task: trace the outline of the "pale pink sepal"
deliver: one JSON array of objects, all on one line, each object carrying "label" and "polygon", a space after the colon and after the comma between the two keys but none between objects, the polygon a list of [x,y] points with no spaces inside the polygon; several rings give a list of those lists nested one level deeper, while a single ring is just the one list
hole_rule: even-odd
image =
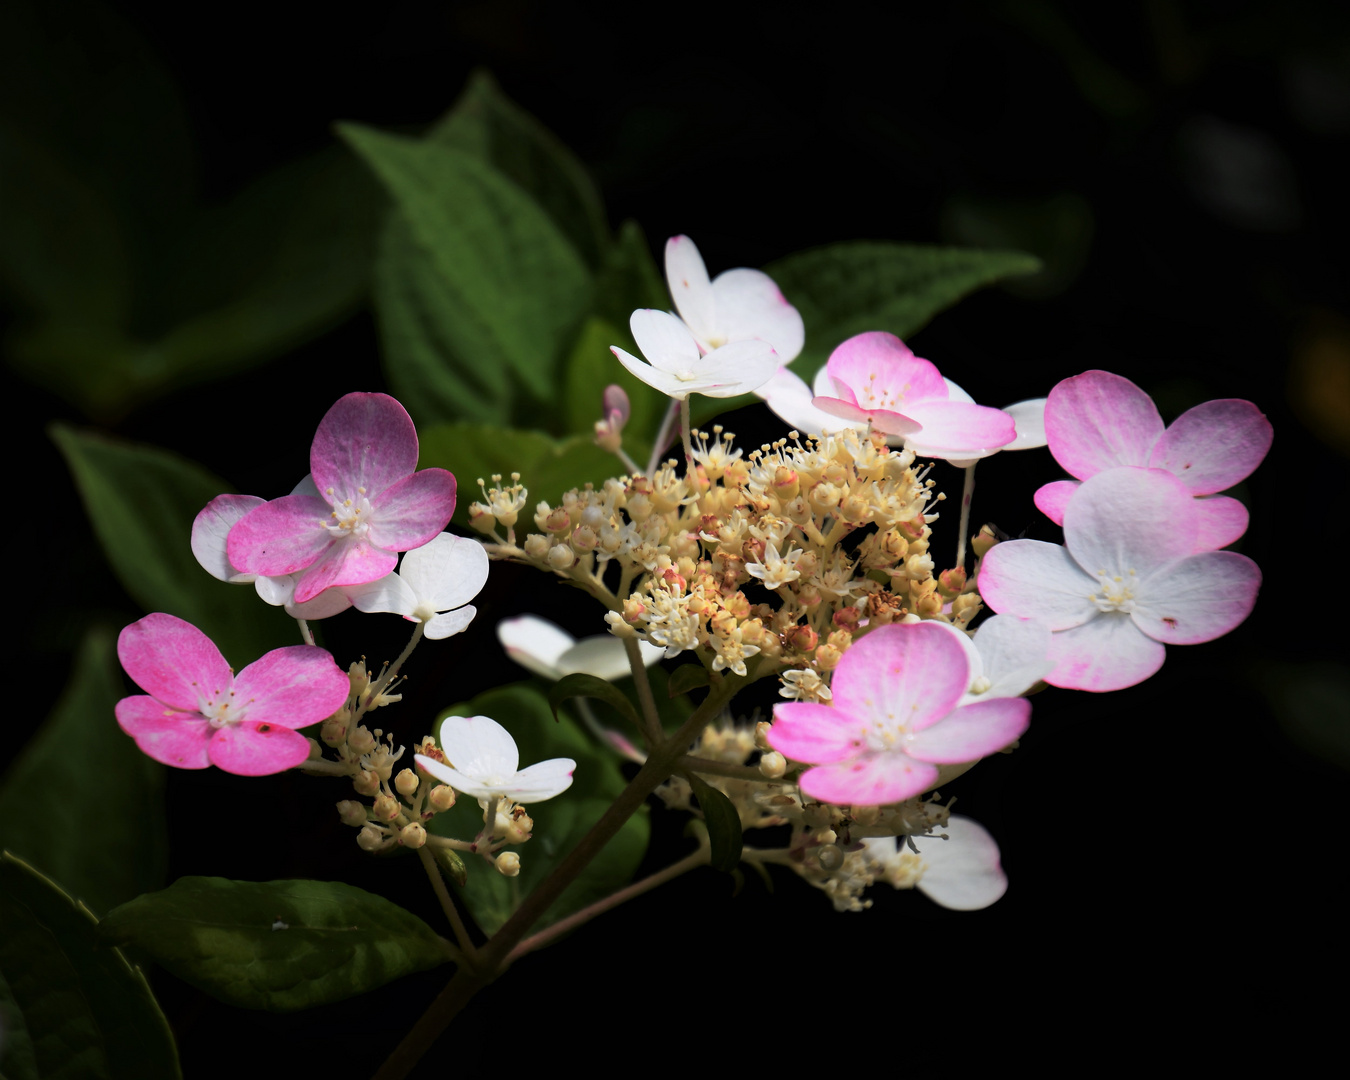
[{"label": "pale pink sepal", "polygon": [[1062,525],[1064,511],[1069,501],[1080,486],[1081,481],[1066,480],[1050,482],[1037,489],[1033,496],[1033,501],[1037,508],[1057,525]]},{"label": "pale pink sepal", "polygon": [[1162,420],[1151,398],[1128,379],[1104,371],[1092,370],[1061,381],[1049,394],[1044,415],[1045,429],[1051,453],[1064,469],[1079,479],[1086,479],[1105,469],[1121,466],[1146,466],[1155,443],[1164,430]]},{"label": "pale pink sepal", "polygon": [[311,447],[311,474],[318,491],[326,494],[330,488],[336,503],[349,498],[356,501],[363,496],[371,499],[414,471],[418,458],[418,443],[414,424],[405,409],[393,398],[386,394],[357,392],[344,395],[328,411],[320,422]]},{"label": "pale pink sepal", "polygon": [[717,309],[705,263],[693,241],[688,236],[680,235],[668,239],[665,250],[665,270],[668,287],[680,317],[696,339],[701,338],[706,341],[715,334]]},{"label": "pale pink sepal", "polygon": [[246,720],[241,723],[220,728],[214,734],[208,746],[211,762],[228,772],[245,776],[270,775],[299,765],[309,757],[311,747],[309,739],[288,727],[275,722]]},{"label": "pale pink sepal", "polygon": [[1197,533],[1195,551],[1209,551],[1227,547],[1245,534],[1249,524],[1249,514],[1245,506],[1235,498],[1219,495],[1195,498],[1194,505],[1197,512]]},{"label": "pale pink sepal", "polygon": [[238,571],[228,558],[227,543],[230,529],[248,513],[264,504],[265,500],[254,496],[227,494],[212,499],[194,520],[191,532],[191,550],[200,565],[218,580],[234,583],[254,581],[254,575]]},{"label": "pale pink sepal", "polygon": [[1061,631],[1082,624],[1094,615],[1095,609],[1088,598],[1098,586],[1096,580],[1085,573],[1065,547],[1034,540],[1013,540],[996,544],[981,561],[978,582],[980,595],[993,611],[1041,620],[1053,631]]},{"label": "pale pink sepal", "polygon": [[1198,527],[1195,501],[1181,482],[1171,473],[1155,469],[1120,467],[1103,471],[1084,483],[1067,505],[1064,516],[1065,545],[1080,567],[1090,575],[1104,570],[1109,576],[1147,578],[1154,570],[1194,552]]},{"label": "pale pink sepal", "polygon": [[444,530],[453,514],[456,498],[456,481],[451,473],[441,468],[429,468],[405,477],[371,500],[372,516],[368,538],[374,546],[390,551],[406,551],[425,545]]},{"label": "pale pink sepal", "polygon": [[273,650],[243,669],[234,680],[235,698],[238,707],[246,710],[247,721],[289,728],[303,728],[326,718],[343,705],[350,691],[349,677],[338,668],[328,651],[309,645],[298,645]]},{"label": "pale pink sepal", "polygon": [[1020,697],[1004,697],[980,701],[954,709],[937,724],[915,734],[907,745],[907,753],[918,760],[936,764],[960,763],[981,758],[1002,750],[1024,733],[1029,725],[1032,704]]},{"label": "pale pink sepal", "polygon": [[478,610],[470,603],[453,610],[435,615],[424,623],[424,636],[431,640],[441,640],[462,632],[470,625]]},{"label": "pale pink sepal", "polygon": [[515,775],[519,764],[518,748],[514,740],[502,725],[488,717],[479,715],[469,717],[451,716],[443,719],[439,734],[439,743],[451,767],[466,775],[478,778]]},{"label": "pale pink sepal", "polygon": [[816,435],[829,434],[858,425],[854,422],[837,417],[813,406],[813,390],[799,377],[786,367],[780,367],[776,375],[755,391],[777,416],[804,435]]},{"label": "pale pink sepal", "polygon": [[204,769],[211,765],[208,747],[214,731],[209,721],[195,711],[173,711],[152,697],[140,695],[122,699],[115,707],[115,715],[119,725],[125,733],[133,737],[139,749],[154,760],[170,766],[188,769]]},{"label": "pale pink sepal", "polygon": [[1129,616],[1119,611],[1101,614],[1080,626],[1053,634],[1050,655],[1056,666],[1045,678],[1046,683],[1057,687],[1095,692],[1105,692],[1122,689],[1143,682],[1159,670],[1165,659],[1165,646],[1144,634]]},{"label": "pale pink sepal", "polygon": [[1168,644],[1182,645],[1203,643],[1228,633],[1245,620],[1252,611],[1262,579],[1261,571],[1252,560],[1238,553],[1216,551],[1194,554],[1171,565],[1149,579],[1146,593],[1138,601],[1132,615],[1137,626],[1151,637]]},{"label": "pale pink sepal", "polygon": [[[531,615],[524,615],[502,621],[497,628],[498,640],[514,661],[534,673],[556,681],[568,674],[580,672],[610,681],[630,675],[631,669],[623,643],[611,635],[599,635],[577,640],[550,621]],[[649,668],[663,657],[664,649],[643,641],[638,644],[644,665]]]},{"label": "pale pink sepal", "polygon": [[440,727],[440,745],[449,765],[421,755],[414,756],[418,766],[464,793],[480,799],[502,796],[524,803],[544,801],[564,792],[571,784],[576,764],[572,759],[560,758],[538,763],[517,773],[518,753],[514,740],[500,724],[485,716],[447,717]]},{"label": "pale pink sepal", "polygon": [[869,806],[886,805],[902,801],[926,791],[937,778],[938,768],[900,753],[873,753],[809,769],[802,774],[798,782],[803,793],[814,799],[840,805]]},{"label": "pale pink sepal", "polygon": [[774,710],[774,721],[766,737],[772,747],[792,760],[816,763],[829,763],[855,757],[866,749],[864,741],[865,726],[862,720],[837,708],[813,702],[779,703]]},{"label": "pale pink sepal", "polygon": [[938,831],[947,835],[946,841],[935,836],[913,837],[925,867],[917,888],[940,906],[951,910],[970,911],[986,908],[1001,898],[1007,890],[1009,880],[1002,869],[999,849],[992,836],[975,820],[954,814]]},{"label": "pale pink sepal", "polygon": [[758,339],[768,342],[778,355],[780,364],[788,364],[798,356],[804,343],[804,323],[798,311],[788,302],[772,279],[761,271],[741,268],[723,272],[712,283],[718,314],[718,337],[727,342],[749,339]]},{"label": "pale pink sepal", "polygon": [[245,515],[230,531],[227,544],[228,561],[242,572],[274,576],[296,573],[307,569],[333,545],[333,538],[326,529],[333,513],[329,502],[317,496],[289,495],[265,503]]},{"label": "pale pink sepal", "polygon": [[839,397],[848,399],[843,391],[846,386],[862,409],[874,408],[902,412],[908,402],[923,400],[947,400],[948,389],[938,369],[929,361],[918,357],[895,335],[879,331],[861,333],[846,340],[831,353],[826,366],[830,377],[840,390]]},{"label": "pale pink sepal", "polygon": [[298,604],[304,604],[330,587],[359,585],[380,579],[395,568],[398,558],[393,552],[374,548],[367,540],[337,542],[322,553],[320,558],[300,574],[293,599]]},{"label": "pale pink sepal", "polygon": [[1016,426],[1012,417],[1002,410],[963,402],[927,400],[914,403],[906,407],[906,416],[922,425],[919,432],[906,437],[906,445],[919,456],[946,457],[958,455],[965,459],[976,459],[991,455],[1011,443],[1016,437]]},{"label": "pale pink sepal", "polygon": [[118,641],[118,656],[123,667],[136,684],[160,702],[174,709],[196,712],[203,701],[227,692],[234,675],[219,650],[203,632],[186,621],[165,613],[153,613],[122,629]]},{"label": "pale pink sepal", "polygon": [[1253,403],[1238,399],[1219,399],[1202,403],[1183,413],[1162,434],[1153,448],[1148,463],[1150,467],[1165,469],[1177,476],[1193,495],[1206,495],[1222,491],[1238,483],[1252,473],[1265,457],[1273,441],[1273,429],[1269,421]]},{"label": "pale pink sepal", "polygon": [[814,397],[811,402],[812,408],[850,423],[839,426],[871,427],[882,434],[897,436],[909,436],[921,430],[921,424],[911,417],[891,410],[863,407],[853,400],[851,392],[847,398],[824,396]]},{"label": "pale pink sepal", "polygon": [[[950,713],[971,682],[970,663],[962,646],[951,639],[945,628],[927,623],[877,629],[858,641],[844,655],[831,679],[834,709],[859,718],[889,716],[912,732],[924,730]],[[805,707],[780,704],[775,711]]]}]

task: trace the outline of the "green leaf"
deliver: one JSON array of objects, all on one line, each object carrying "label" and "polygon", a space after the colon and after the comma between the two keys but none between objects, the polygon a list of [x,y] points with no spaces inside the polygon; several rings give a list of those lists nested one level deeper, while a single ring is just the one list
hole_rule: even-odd
[{"label": "green leaf", "polygon": [[[576,250],[536,202],[510,179],[471,155],[434,142],[419,142],[355,125],[339,125],[339,131],[386,185],[418,246],[430,257],[422,266],[434,271],[444,303],[440,308],[439,336],[451,347],[447,360],[461,371],[496,364],[507,368],[538,403],[556,400],[558,362],[586,312],[593,288],[590,273]],[[458,415],[474,415],[479,403],[465,400]],[[410,412],[423,421],[440,417],[418,416],[418,402],[409,401]]]},{"label": "green leaf", "polygon": [[449,946],[418,917],[385,899],[345,883],[293,880],[254,883],[211,877],[183,877],[165,890],[143,895],[113,910],[100,922],[100,934],[110,945],[134,944],[175,975],[233,1006],[289,1012],[338,1001],[378,988],[403,975],[435,967],[450,960]]},{"label": "green leaf", "polygon": [[793,368],[809,379],[843,340],[861,332],[881,330],[906,338],[972,291],[1007,277],[1036,272],[1041,266],[1036,258],[1016,251],[991,251],[928,245],[862,241],[832,245],[792,255],[763,267],[803,317],[807,342]]},{"label": "green leaf", "polygon": [[610,239],[602,202],[594,184],[581,162],[544,126],[504,95],[489,72],[479,71],[472,74],[467,86],[448,114],[436,123],[427,134],[427,140],[473,155],[498,170],[529,195],[548,214],[590,266],[598,266]]},{"label": "green leaf", "polygon": [[548,700],[556,722],[558,718],[558,707],[565,699],[581,697],[602,700],[609,704],[636,727],[640,727],[639,714],[627,697],[611,683],[592,675],[577,672],[567,675],[552,685],[548,695]]},{"label": "green leaf", "polygon": [[558,441],[540,433],[472,423],[431,425],[420,432],[420,466],[446,468],[456,476],[459,491],[453,522],[467,526],[469,504],[482,495],[476,490],[479,477],[491,484],[491,475],[501,475],[509,481],[510,473],[519,472],[530,497],[517,525],[518,539],[534,530],[533,509],[541,500],[559,506],[563,492],[590,482],[598,486],[607,478],[622,471],[617,460],[588,439],[580,436]]},{"label": "green leaf", "polygon": [[512,391],[508,369],[500,364],[458,365],[452,362],[456,346],[455,324],[459,309],[456,295],[445,286],[426,253],[417,243],[405,218],[391,213],[383,231],[375,271],[375,307],[380,331],[383,363],[392,393],[421,419],[443,420],[471,413],[479,422],[503,424],[508,420]]},{"label": "green leaf", "polygon": [[115,660],[115,638],[109,631],[97,629],[87,633],[63,693],[52,712],[0,783],[0,845],[50,874],[95,911],[103,911],[163,884],[167,858],[167,836],[163,801],[164,767],[143,754],[113,719],[116,702],[125,695]]},{"label": "green leaf", "polygon": [[686,664],[677,668],[670,674],[667,689],[669,697],[673,698],[687,693],[696,688],[709,685],[710,677],[706,668],[699,664]]},{"label": "green leaf", "polygon": [[[551,800],[527,807],[534,822],[533,838],[518,847],[522,870],[517,878],[505,878],[481,858],[470,859],[464,896],[479,926],[489,935],[501,927],[523,899],[583,837],[626,785],[614,757],[590,741],[576,723],[564,713],[556,724],[545,696],[528,682],[495,689],[446,711],[443,715],[488,715],[506,727],[518,744],[522,766],[557,757],[569,757],[577,762],[572,788]],[[581,874],[549,908],[533,929],[540,929],[626,886],[639,866],[647,845],[650,828],[644,809],[630,818]],[[474,800],[463,796],[451,811],[433,817],[428,828],[442,835],[471,839],[483,826],[483,812]]]},{"label": "green leaf", "polygon": [[739,815],[727,796],[693,773],[685,774],[698,801],[708,830],[711,847],[710,865],[715,869],[725,872],[732,872],[739,863],[743,848],[742,830]]},{"label": "green leaf", "polygon": [[141,971],[129,963],[120,950],[107,948],[99,940],[97,923],[89,911],[26,863],[5,851],[0,857],[0,1001],[6,1012],[3,1067],[8,1080],[36,1080],[40,1077],[84,1077],[114,1080],[159,1080],[182,1077],[171,1031]]},{"label": "green leaf", "polygon": [[48,430],[70,466],[95,533],[118,579],[132,597],[148,611],[163,611],[183,618],[205,632],[238,668],[272,648],[291,643],[297,636],[290,618],[259,600],[251,586],[228,585],[213,578],[196,561],[190,547],[191,524],[199,511],[215,496],[231,490],[231,486],[190,461],[158,448],[114,441],[56,423]]}]

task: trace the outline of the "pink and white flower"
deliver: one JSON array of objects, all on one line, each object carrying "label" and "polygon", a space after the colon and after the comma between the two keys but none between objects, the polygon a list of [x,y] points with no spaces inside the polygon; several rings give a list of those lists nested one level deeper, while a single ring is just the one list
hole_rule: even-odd
[{"label": "pink and white flower", "polygon": [[683,400],[693,393],[714,397],[729,397],[752,391],[772,377],[780,362],[772,346],[766,341],[758,339],[735,340],[704,353],[699,343],[683,322],[669,313],[653,309],[637,309],[630,318],[630,330],[647,363],[614,345],[610,350],[634,376],[672,398]]},{"label": "pink and white flower", "polygon": [[1231,631],[1251,613],[1262,576],[1252,560],[1230,551],[1196,551],[1196,539],[1205,521],[1202,504],[1177,476],[1163,470],[1122,467],[1101,471],[1084,482],[1064,511],[1065,546],[1029,540],[1006,541],[994,546],[982,560],[978,580],[980,595],[994,611],[1042,621],[1053,631],[1049,657],[1056,664],[1045,680],[1054,686],[1095,691],[1110,691],[1134,685],[1153,675],[1165,660],[1165,646],[1204,643]]},{"label": "pink and white flower", "polygon": [[476,614],[476,609],[468,602],[482,590],[489,575],[489,559],[482,545],[476,541],[441,532],[427,544],[404,554],[399,571],[376,581],[346,588],[350,602],[364,612],[390,612],[399,614],[409,621],[423,623],[425,636],[430,639],[443,639],[465,630]]},{"label": "pink and white flower", "polygon": [[560,758],[547,760],[518,771],[519,755],[515,741],[499,723],[485,716],[459,717],[446,717],[441,726],[439,744],[446,761],[441,762],[421,754],[415,756],[417,765],[431,775],[461,792],[481,800],[504,797],[518,803],[531,804],[555,797],[570,787],[576,764],[572,759]]},{"label": "pink and white flower", "polygon": [[[1273,440],[1273,426],[1253,403],[1238,399],[1216,399],[1187,410],[1165,429],[1153,400],[1131,381],[1109,372],[1094,370],[1064,380],[1051,391],[1046,405],[1045,427],[1052,456],[1080,482],[1111,468],[1127,466],[1165,470],[1175,475],[1197,500],[1196,551],[1216,550],[1232,543],[1245,533],[1249,518],[1246,508],[1234,498],[1214,495],[1244,480],[1262,462]],[[1033,497],[1038,508],[1057,524],[1063,524],[1065,509],[1080,484],[1074,481],[1055,481],[1040,488]]]},{"label": "pink and white flower", "polygon": [[234,774],[254,776],[279,772],[303,763],[310,755],[310,741],[296,730],[323,721],[344,704],[350,691],[350,681],[324,649],[303,645],[273,650],[235,675],[218,649],[201,630],[174,616],[156,612],[125,628],[119,637],[118,654],[125,671],[148,694],[126,697],[116,705],[116,721],[145,754],[165,764],[194,770],[214,765]]},{"label": "pink and white flower", "polygon": [[883,626],[867,634],[847,651],[832,676],[832,705],[802,702],[775,705],[769,745],[791,759],[815,765],[800,776],[801,791],[812,798],[841,805],[883,805],[899,802],[928,790],[938,779],[938,764],[968,762],[1001,750],[1022,734],[1028,726],[1031,707],[1023,698],[1000,698],[960,704],[972,684],[971,663],[965,648],[953,637],[949,628],[929,622]]},{"label": "pink and white flower", "polygon": [[338,400],[321,421],[310,452],[311,473],[319,495],[294,494],[265,503],[246,513],[228,533],[227,560],[239,573],[272,576],[299,574],[293,600],[301,605],[333,586],[358,585],[377,580],[395,569],[398,552],[422,546],[444,530],[454,510],[455,478],[443,468],[415,471],[419,446],[412,419],[395,399],[380,393],[351,393]]},{"label": "pink and white flower", "polygon": [[665,266],[668,286],[680,317],[705,354],[730,343],[757,339],[769,343],[777,354],[780,365],[790,363],[799,354],[804,343],[804,326],[800,314],[784,297],[772,279],[761,271],[743,268],[726,271],[710,282],[703,259],[690,237],[679,235],[668,240],[665,252]]}]

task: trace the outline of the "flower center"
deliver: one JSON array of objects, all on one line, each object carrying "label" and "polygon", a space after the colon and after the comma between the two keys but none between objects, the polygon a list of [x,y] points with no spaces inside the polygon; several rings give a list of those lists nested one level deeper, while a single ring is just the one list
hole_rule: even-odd
[{"label": "flower center", "polygon": [[365,536],[369,529],[372,510],[365,487],[358,487],[356,499],[347,498],[339,502],[334,502],[334,488],[328,488],[325,493],[333,507],[329,520],[325,522],[325,526],[330,534],[336,538],[343,538],[347,537],[360,538]]},{"label": "flower center", "polygon": [[1128,614],[1135,609],[1134,590],[1136,583],[1136,571],[1131,568],[1124,577],[1120,575],[1108,576],[1108,571],[1100,570],[1096,573],[1099,580],[1099,590],[1087,597],[1101,613],[1119,611]]},{"label": "flower center", "polygon": [[908,383],[896,390],[885,386],[877,387],[878,374],[870,373],[866,384],[858,395],[859,403],[865,407],[897,412],[901,410],[905,400],[905,396],[910,387]]},{"label": "flower center", "polygon": [[248,702],[236,702],[235,691],[232,686],[225,690],[216,689],[205,695],[199,695],[198,712],[209,721],[214,728],[220,728],[243,721]]}]

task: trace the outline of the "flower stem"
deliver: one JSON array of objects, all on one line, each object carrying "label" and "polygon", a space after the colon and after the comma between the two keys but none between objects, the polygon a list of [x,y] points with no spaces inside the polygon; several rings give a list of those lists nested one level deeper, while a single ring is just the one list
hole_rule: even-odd
[{"label": "flower stem", "polygon": [[964,563],[966,551],[966,539],[970,518],[970,510],[973,494],[975,469],[978,462],[974,462],[965,469],[965,473],[960,517],[958,543],[955,568],[964,568]]},{"label": "flower stem", "polygon": [[661,460],[664,451],[669,440],[671,430],[679,413],[679,401],[673,398],[664,418],[655,439],[645,475],[650,478],[654,473]]},{"label": "flower stem", "polygon": [[642,722],[642,733],[650,750],[656,748],[661,742],[662,730],[647,670],[642,658],[638,640],[634,638],[622,638],[627,655],[641,708],[639,718]]},{"label": "flower stem", "polygon": [[686,477],[692,481],[695,467],[691,437],[691,426],[689,396],[687,395],[680,399],[680,428],[686,462]]},{"label": "flower stem", "polygon": [[315,639],[305,619],[297,619],[298,626],[304,643],[311,646],[315,645]]},{"label": "flower stem", "polygon": [[453,930],[460,952],[470,952],[473,948],[472,941],[449,893],[433,856],[428,848],[424,846],[416,850],[430,881],[433,889]]}]

